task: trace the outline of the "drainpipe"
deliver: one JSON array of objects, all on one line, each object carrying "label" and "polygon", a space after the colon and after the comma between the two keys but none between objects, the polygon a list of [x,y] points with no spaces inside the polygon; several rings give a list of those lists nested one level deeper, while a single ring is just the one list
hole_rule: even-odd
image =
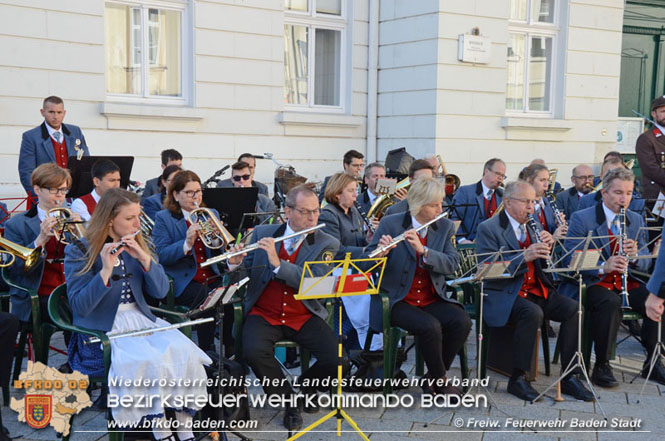
[{"label": "drainpipe", "polygon": [[367,96],[367,125],[366,145],[367,163],[376,162],[378,155],[377,137],[378,77],[379,34],[379,22],[380,0],[369,0],[368,49]]}]

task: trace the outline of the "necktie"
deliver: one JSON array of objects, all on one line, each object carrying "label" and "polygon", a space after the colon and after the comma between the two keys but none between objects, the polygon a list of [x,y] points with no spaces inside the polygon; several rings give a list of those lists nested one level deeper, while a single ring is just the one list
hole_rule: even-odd
[{"label": "necktie", "polygon": [[494,192],[494,190],[493,189],[489,189],[487,192],[486,198],[487,200],[491,200],[492,196]]},{"label": "necktie", "polygon": [[520,237],[519,235],[519,240],[521,243],[525,242],[527,236],[526,235],[526,226],[525,224],[521,224],[520,226],[519,224],[519,231]]},{"label": "necktie", "polygon": [[289,243],[286,248],[286,251],[289,256],[292,255],[296,248],[297,242],[297,240],[295,239],[291,239],[288,241]]},{"label": "necktie", "polygon": [[418,232],[420,238],[423,239],[426,237],[428,228],[424,228],[419,231]]},{"label": "necktie", "polygon": [[62,134],[58,131],[57,131],[53,133],[53,136],[56,141],[56,142],[60,143],[61,142],[61,138]]},{"label": "necktie", "polygon": [[612,224],[610,230],[611,231],[613,235],[619,235],[620,232],[619,227],[619,216],[615,216],[614,221],[613,219]]}]

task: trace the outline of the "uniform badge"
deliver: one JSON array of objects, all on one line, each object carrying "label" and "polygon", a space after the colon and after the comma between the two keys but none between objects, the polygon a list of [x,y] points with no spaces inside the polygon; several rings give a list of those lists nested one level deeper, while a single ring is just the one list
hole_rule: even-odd
[{"label": "uniform badge", "polygon": [[52,396],[48,395],[25,395],[24,399],[25,405],[25,415],[26,421],[30,427],[37,429],[45,428],[50,422],[52,415]]},{"label": "uniform badge", "polygon": [[322,255],[322,260],[326,262],[330,262],[332,261],[334,256],[332,251],[325,251]]}]

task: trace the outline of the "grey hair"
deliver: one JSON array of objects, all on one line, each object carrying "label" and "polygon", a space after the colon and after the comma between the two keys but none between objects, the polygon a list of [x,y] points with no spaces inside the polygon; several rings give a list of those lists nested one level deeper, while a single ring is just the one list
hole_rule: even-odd
[{"label": "grey hair", "polygon": [[603,178],[603,189],[607,189],[611,187],[612,182],[616,180],[629,181],[634,183],[635,179],[635,175],[632,171],[625,168],[614,168],[607,172]]},{"label": "grey hair", "polygon": [[516,181],[512,181],[506,184],[503,195],[503,199],[513,199],[518,192],[525,187],[534,188],[531,184],[524,180],[518,180]]},{"label": "grey hair", "polygon": [[409,188],[408,197],[409,210],[412,216],[417,215],[423,206],[443,198],[445,197],[445,188],[441,182],[431,177],[421,177],[413,182]]},{"label": "grey hair", "polygon": [[302,184],[296,186],[289,190],[286,196],[285,205],[291,208],[295,208],[297,199],[300,194],[311,195],[318,198],[315,192],[307,185]]}]

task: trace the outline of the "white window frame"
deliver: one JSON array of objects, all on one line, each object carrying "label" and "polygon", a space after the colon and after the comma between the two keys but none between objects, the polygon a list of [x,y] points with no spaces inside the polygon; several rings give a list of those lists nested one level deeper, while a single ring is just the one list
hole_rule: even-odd
[{"label": "white window frame", "polygon": [[[347,106],[347,89],[348,79],[347,66],[349,51],[347,44],[349,14],[347,0],[341,0],[341,12],[340,16],[315,12],[315,0],[308,0],[308,12],[302,11],[295,11],[284,9],[284,25],[306,26],[308,34],[308,104],[284,104],[284,110],[291,111],[299,111],[325,113],[344,113]],[[322,29],[340,31],[340,67],[339,102],[338,106],[314,104],[315,87],[314,89],[315,65],[316,29]]]},{"label": "white window frame", "polygon": [[[523,110],[509,109],[505,108],[505,101],[504,106],[506,115],[511,116],[527,116],[553,118],[557,112],[559,100],[555,95],[556,87],[559,83],[558,79],[559,71],[559,62],[561,55],[559,51],[559,44],[562,39],[561,32],[560,19],[563,11],[562,4],[565,0],[555,0],[553,23],[531,22],[531,10],[534,0],[529,0],[527,4],[526,21],[509,19],[508,24],[509,39],[511,34],[519,34],[524,36],[525,40],[525,62],[524,71]],[[550,69],[550,83],[548,92],[549,96],[550,107],[548,111],[529,110],[529,74],[531,51],[532,37],[548,37],[552,38],[552,57]]]},{"label": "white window frame", "polygon": [[[124,5],[141,10],[141,21],[142,39],[141,43],[142,53],[142,63],[141,80],[142,90],[141,94],[122,94],[105,92],[108,101],[139,104],[184,106],[190,105],[193,92],[191,87],[193,74],[192,69],[193,60],[192,55],[192,9],[190,0],[105,0],[103,4],[115,4]],[[149,56],[149,8],[155,8],[162,10],[178,11],[181,15],[181,97],[161,97],[148,94],[149,72],[150,63]],[[105,88],[107,70],[105,66]]]}]

